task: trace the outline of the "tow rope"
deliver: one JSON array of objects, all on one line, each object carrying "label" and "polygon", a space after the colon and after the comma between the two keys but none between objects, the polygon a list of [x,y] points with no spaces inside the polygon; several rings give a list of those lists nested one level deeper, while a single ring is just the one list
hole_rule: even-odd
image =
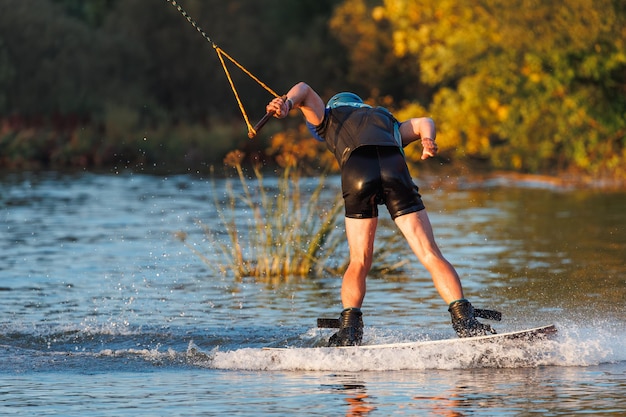
[{"label": "tow rope", "polygon": [[248,138],[254,138],[258,132],[274,113],[266,113],[264,117],[253,126],[250,121],[243,104],[240,98],[224,59],[226,58],[275,97],[279,97],[279,95],[254,75],[222,49],[206,34],[180,5],[176,0],[165,0],[176,8],[187,21],[200,33],[203,38],[209,42],[217,54],[232,90],[234,94],[248,129]]}]

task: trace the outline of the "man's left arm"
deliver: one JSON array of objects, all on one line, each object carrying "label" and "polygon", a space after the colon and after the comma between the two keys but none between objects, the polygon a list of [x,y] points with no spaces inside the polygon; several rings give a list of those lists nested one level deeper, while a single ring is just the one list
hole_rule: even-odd
[{"label": "man's left arm", "polygon": [[436,129],[434,121],[428,117],[421,117],[419,118],[413,118],[401,123],[399,128],[403,146],[405,146],[417,140],[421,140],[423,148],[422,156],[421,159],[426,159],[430,157],[434,157],[438,152],[438,148],[435,142],[436,136]]}]

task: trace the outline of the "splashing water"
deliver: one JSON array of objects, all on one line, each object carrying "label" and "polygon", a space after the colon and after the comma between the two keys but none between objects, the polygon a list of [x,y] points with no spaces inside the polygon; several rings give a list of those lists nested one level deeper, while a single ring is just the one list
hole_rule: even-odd
[{"label": "splashing water", "polygon": [[612,328],[587,328],[574,325],[558,325],[559,333],[549,339],[530,341],[515,340],[498,343],[477,344],[469,343],[465,345],[458,343],[445,345],[435,344],[426,344],[413,348],[362,349],[358,348],[291,348],[276,350],[265,350],[261,348],[245,348],[230,350],[223,350],[216,348],[209,352],[201,353],[195,345],[191,344],[188,351],[192,363],[196,354],[200,355],[199,365],[219,369],[248,370],[261,370],[360,371],[420,370],[437,369],[462,369],[486,367],[507,368],[549,366],[588,366],[611,362],[626,361],[626,337],[619,337]]}]

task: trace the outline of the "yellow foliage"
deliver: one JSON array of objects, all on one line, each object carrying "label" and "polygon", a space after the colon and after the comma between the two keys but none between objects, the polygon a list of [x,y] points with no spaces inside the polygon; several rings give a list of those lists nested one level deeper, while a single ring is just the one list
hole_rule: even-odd
[{"label": "yellow foliage", "polygon": [[327,153],[325,144],[312,138],[305,126],[301,125],[299,130],[290,129],[277,133],[273,135],[270,142],[270,147],[266,150],[266,154],[274,156],[278,164],[283,167],[291,166],[295,166],[297,162],[302,161],[317,168],[335,170],[338,168],[337,164],[333,155],[329,151]]},{"label": "yellow foliage", "polygon": [[408,52],[408,46],[406,40],[406,33],[401,31],[393,31],[393,40],[394,52],[396,56],[401,57],[405,56]]},{"label": "yellow foliage", "polygon": [[[335,16],[341,40],[349,49],[355,78],[363,85],[376,84],[377,79],[371,75],[399,65],[418,80],[432,88],[432,101],[417,110],[412,103],[395,113],[399,119],[428,114],[437,122],[439,150],[465,157],[490,158],[494,166],[532,171],[553,169],[556,160],[563,168],[572,165],[590,172],[609,165],[616,166],[614,155],[620,155],[626,144],[624,133],[626,129],[623,75],[626,71],[626,13],[614,0],[551,2],[528,0],[386,0],[374,5],[364,0],[344,0]],[[418,146],[406,149],[408,158],[418,157]],[[385,91],[378,85],[371,85],[371,92]],[[391,56],[381,55],[380,48],[387,48]],[[606,137],[610,145],[602,148],[602,136]]]},{"label": "yellow foliage", "polygon": [[374,7],[372,11],[372,18],[377,21],[380,21],[384,19],[386,15],[384,7],[380,6],[376,6],[378,7]]}]

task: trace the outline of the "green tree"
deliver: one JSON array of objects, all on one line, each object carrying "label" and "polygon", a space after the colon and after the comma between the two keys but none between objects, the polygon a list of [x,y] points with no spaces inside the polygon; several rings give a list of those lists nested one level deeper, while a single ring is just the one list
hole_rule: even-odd
[{"label": "green tree", "polygon": [[3,49],[10,58],[13,69],[11,79],[5,91],[7,103],[5,111],[19,115],[45,118],[57,114],[78,114],[88,117],[102,110],[104,98],[112,94],[110,79],[115,83],[119,62],[131,63],[124,40],[117,36],[104,36],[99,32],[91,30],[83,23],[66,15],[60,7],[47,0],[32,0],[27,2],[0,2],[0,36],[3,40]]},{"label": "green tree", "polygon": [[[8,127],[0,141],[3,164],[22,167],[34,158],[43,158],[44,162],[77,160],[104,164],[111,161],[154,160],[165,156],[167,160],[220,161],[224,150],[244,146],[258,153],[267,145],[265,131],[256,141],[249,141],[239,109],[221,65],[213,49],[179,13],[164,0],[95,0],[87,2],[72,0],[31,0],[15,2],[0,2],[0,121],[18,121],[23,123],[2,123]],[[306,80],[322,89],[344,84],[342,77],[346,62],[342,48],[328,31],[327,21],[334,8],[334,0],[303,0],[298,2],[242,0],[180,0],[179,2],[218,45],[277,92],[282,93],[299,80]],[[261,116],[271,95],[227,60],[237,89],[250,118],[254,121]],[[25,126],[32,131],[20,135]]]},{"label": "green tree", "polygon": [[91,0],[87,1],[81,0],[52,0],[53,2],[62,6],[68,15],[79,19],[85,22],[90,26],[97,27],[101,25],[106,17],[111,11],[114,4],[119,0]]}]

